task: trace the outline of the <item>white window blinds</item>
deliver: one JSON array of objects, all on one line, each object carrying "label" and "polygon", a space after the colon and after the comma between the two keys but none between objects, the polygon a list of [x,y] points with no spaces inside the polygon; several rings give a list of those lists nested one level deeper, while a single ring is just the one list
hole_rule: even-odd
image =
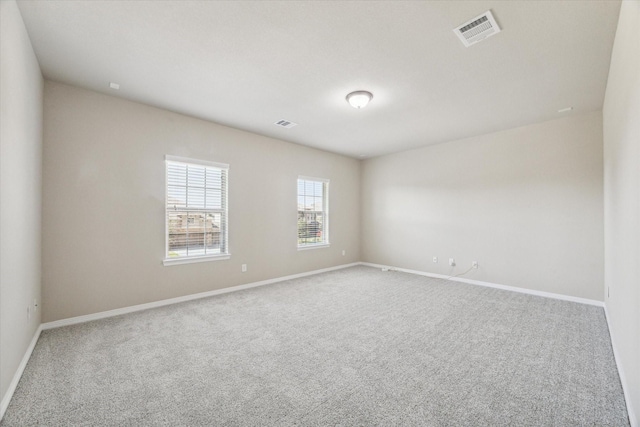
[{"label": "white window blinds", "polygon": [[328,212],[328,192],[329,180],[315,178],[299,177],[297,183],[298,225],[298,247],[301,248],[328,244],[329,229]]},{"label": "white window blinds", "polygon": [[228,255],[227,197],[228,165],[166,156],[166,212],[167,230],[166,259],[174,259]]}]

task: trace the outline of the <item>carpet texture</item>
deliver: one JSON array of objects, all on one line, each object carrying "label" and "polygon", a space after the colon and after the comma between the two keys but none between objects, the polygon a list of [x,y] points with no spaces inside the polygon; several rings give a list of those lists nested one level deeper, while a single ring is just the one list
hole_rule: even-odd
[{"label": "carpet texture", "polygon": [[367,267],[355,267],[247,290],[43,332],[6,413],[1,426],[153,426],[356,425],[451,426],[629,426],[624,399],[602,308],[396,272],[385,272]]}]

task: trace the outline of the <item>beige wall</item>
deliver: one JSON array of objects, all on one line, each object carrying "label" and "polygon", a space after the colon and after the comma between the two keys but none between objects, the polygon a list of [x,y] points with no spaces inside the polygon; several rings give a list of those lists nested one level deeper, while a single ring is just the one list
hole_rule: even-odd
[{"label": "beige wall", "polygon": [[[471,279],[597,300],[603,300],[603,211],[602,128],[600,112],[594,112],[367,160],[362,167],[362,257],[364,261],[446,275],[462,273],[476,259],[480,267],[464,277]],[[448,266],[449,257],[454,257],[458,265],[453,269]],[[437,265],[432,262],[434,255],[440,259]]]},{"label": "beige wall", "polygon": [[[640,64],[640,2],[623,1],[603,113],[590,113],[359,162],[348,158],[260,136],[116,98],[52,82],[45,82],[45,146],[42,160],[43,80],[15,1],[0,1],[1,55],[0,236],[0,394],[3,398],[41,319],[38,310],[27,320],[26,307],[40,300],[42,236],[43,305],[45,322],[363,260],[441,274],[458,274],[477,259],[481,267],[464,276],[473,279],[605,301],[635,422],[640,407],[640,200]],[[230,163],[230,260],[166,267],[161,264],[164,252],[164,154]],[[295,180],[298,174],[331,179],[331,248],[305,251],[296,251]],[[458,266],[450,269],[447,258],[455,256]],[[239,271],[242,263],[248,264],[248,273]],[[602,144],[604,129],[604,183]]]},{"label": "beige wall", "polygon": [[4,399],[9,386],[40,322],[40,311],[33,312],[29,320],[27,316],[27,306],[31,307],[34,299],[40,302],[41,220],[41,198],[42,112],[43,80],[19,11],[14,1],[1,1],[0,6],[0,263],[0,396]]},{"label": "beige wall", "polygon": [[631,415],[637,426],[640,413],[640,1],[624,1],[621,7],[619,22],[614,45],[603,111],[604,141],[605,247],[605,284],[609,291],[606,301],[612,337],[618,351],[620,372],[627,389]]},{"label": "beige wall", "polygon": [[[359,161],[350,158],[280,141],[98,93],[47,81],[45,87],[43,234],[43,321],[50,321],[191,294],[359,261]],[[219,261],[166,267],[162,265],[165,241],[165,171],[164,158],[166,154],[225,163],[229,163],[229,236],[231,259]],[[296,181],[299,174],[330,179],[330,248],[297,251]],[[248,264],[248,272],[241,273],[242,263]]]}]

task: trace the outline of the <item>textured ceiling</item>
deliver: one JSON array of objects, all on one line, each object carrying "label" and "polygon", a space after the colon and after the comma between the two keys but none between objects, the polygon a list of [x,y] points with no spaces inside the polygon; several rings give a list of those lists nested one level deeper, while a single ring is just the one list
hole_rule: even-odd
[{"label": "textured ceiling", "polygon": [[[37,1],[18,2],[45,78],[118,96],[280,139],[357,157],[369,157],[557,118],[561,108],[573,106],[573,114],[602,108],[620,1],[502,1],[348,2],[326,1],[284,2],[132,1]],[[503,32],[466,49],[451,29],[491,8]],[[344,99],[352,90],[369,90],[375,97],[367,109],[355,110]],[[283,118],[299,124],[288,130],[272,124]],[[120,83],[120,91],[109,89],[109,82]]]}]

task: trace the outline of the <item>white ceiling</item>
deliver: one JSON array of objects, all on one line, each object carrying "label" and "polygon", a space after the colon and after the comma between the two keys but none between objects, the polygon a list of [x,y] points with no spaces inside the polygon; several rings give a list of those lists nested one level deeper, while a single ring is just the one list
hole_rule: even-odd
[{"label": "white ceiling", "polygon": [[[253,2],[213,1],[19,1],[18,3],[45,78],[99,91],[292,142],[357,157],[370,157],[561,117],[557,110],[573,106],[572,114],[601,109],[620,5],[620,1],[427,1],[419,2],[257,1]],[[466,49],[451,30],[490,8],[503,32]],[[348,92],[365,89],[375,94],[372,103],[363,110],[355,110],[344,100]],[[272,124],[282,118],[300,125],[287,130]],[[120,91],[109,89],[109,82],[120,83]]]}]

